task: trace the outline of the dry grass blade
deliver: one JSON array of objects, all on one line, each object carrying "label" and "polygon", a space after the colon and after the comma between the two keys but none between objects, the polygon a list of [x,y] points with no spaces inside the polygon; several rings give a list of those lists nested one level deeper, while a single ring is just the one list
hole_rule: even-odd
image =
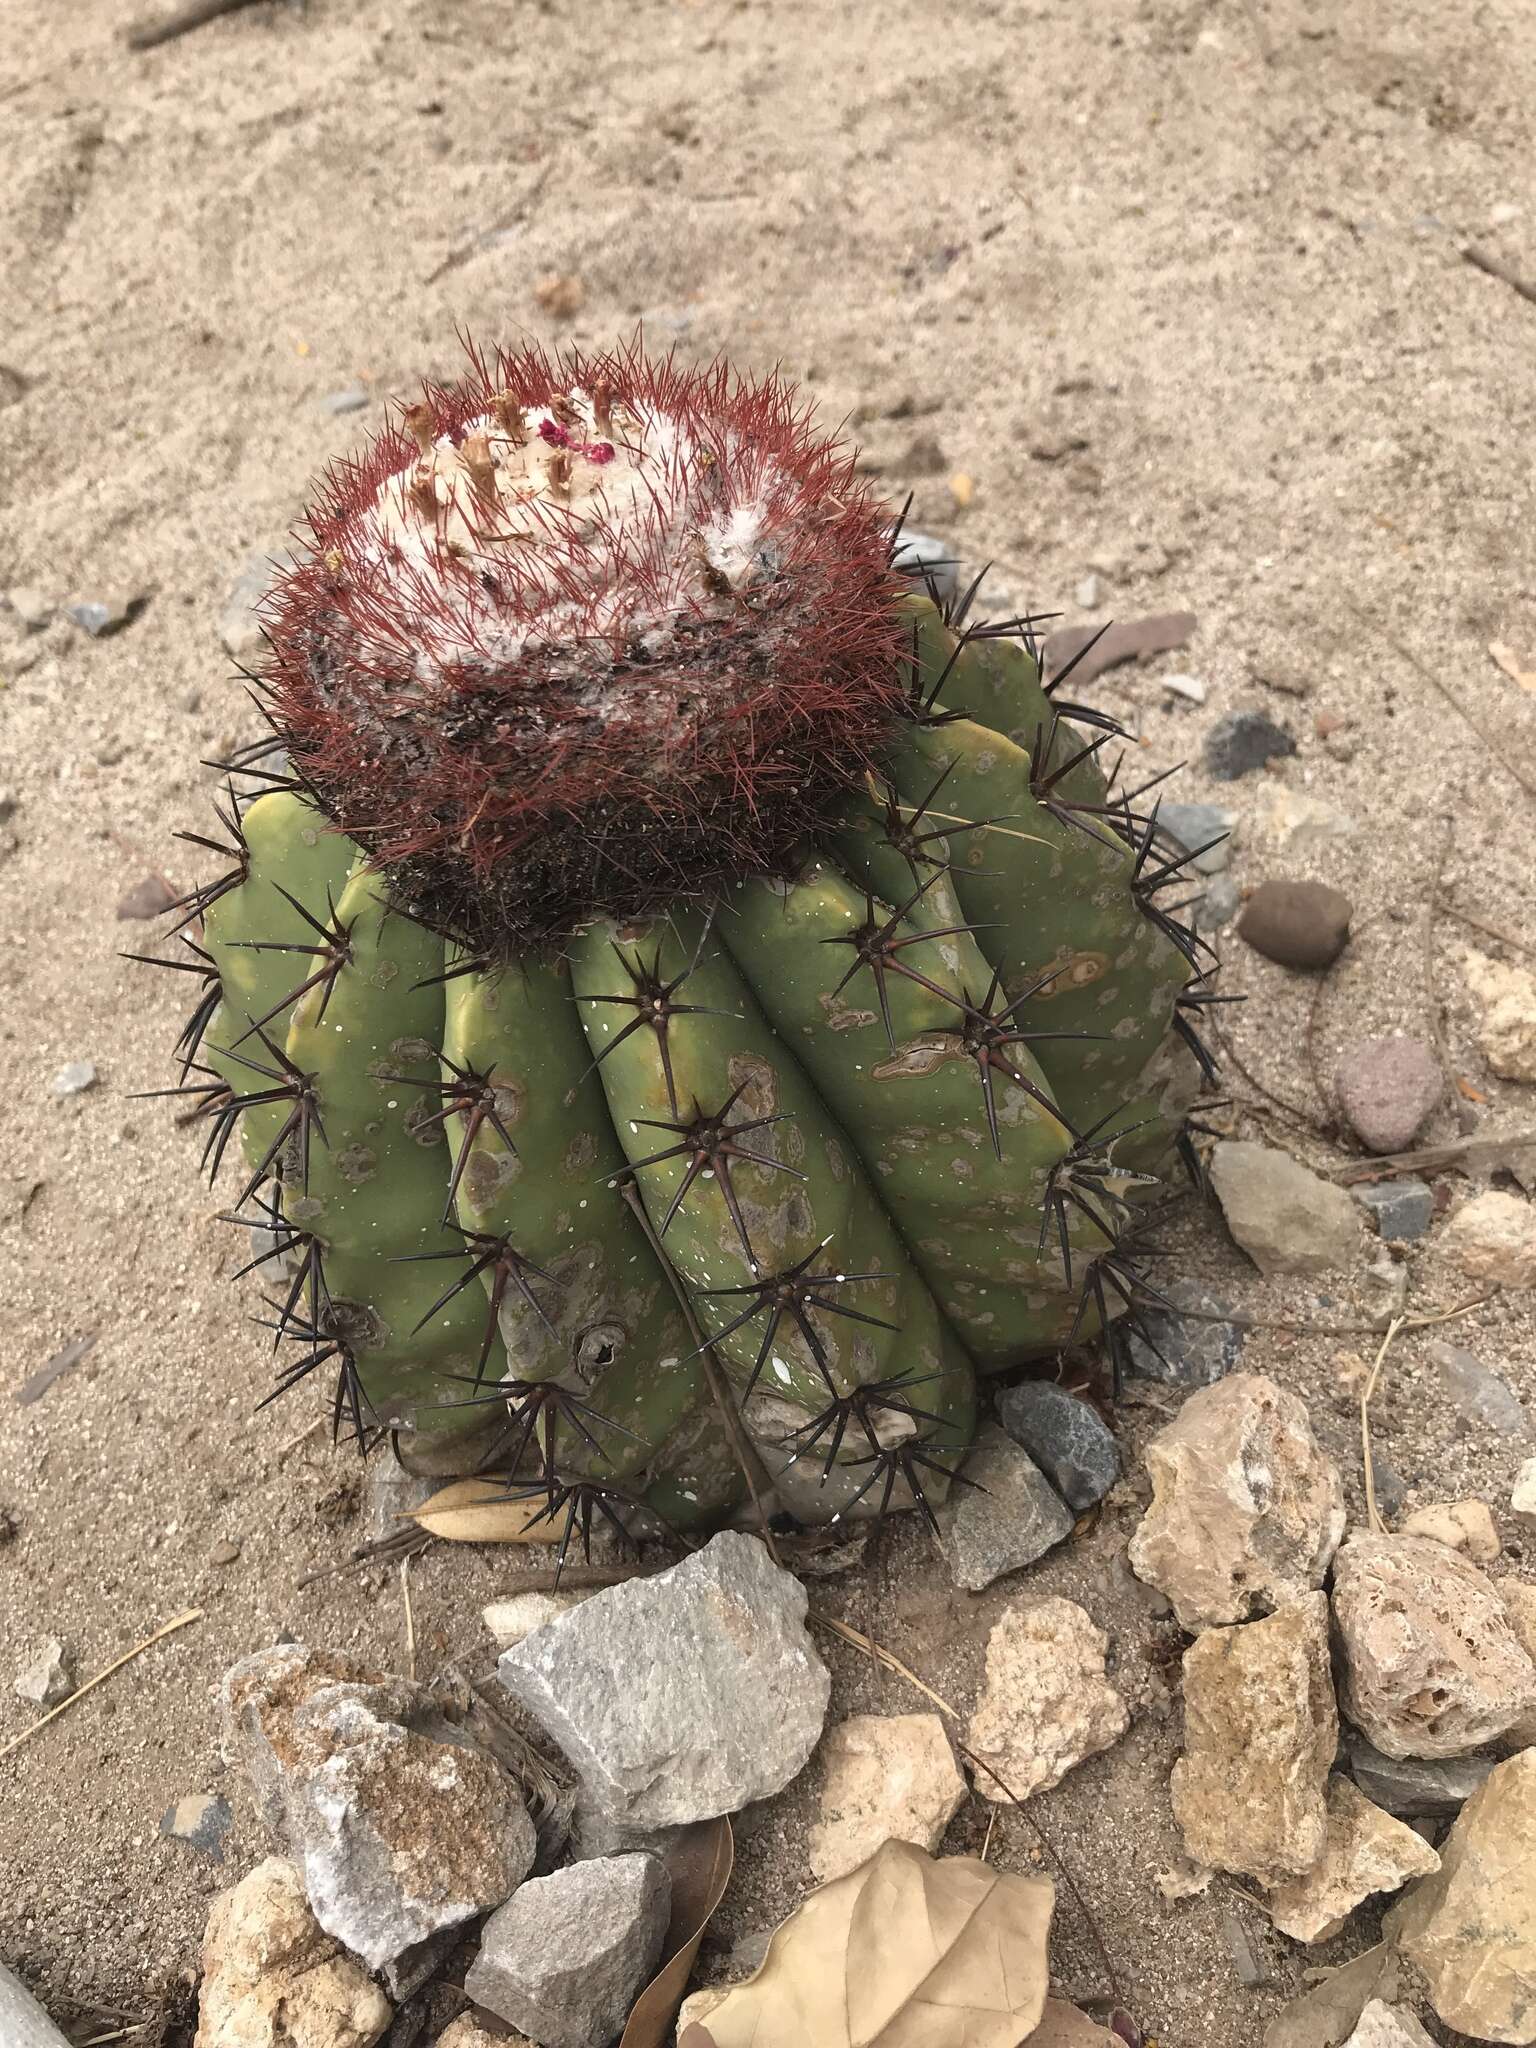
[{"label": "dry grass blade", "polygon": [[87,1680],[67,1699],[0,1748],[0,1761],[7,1757],[125,1665],[173,1633],[201,1619],[204,1609],[187,1610],[135,1645],[101,1671]]}]

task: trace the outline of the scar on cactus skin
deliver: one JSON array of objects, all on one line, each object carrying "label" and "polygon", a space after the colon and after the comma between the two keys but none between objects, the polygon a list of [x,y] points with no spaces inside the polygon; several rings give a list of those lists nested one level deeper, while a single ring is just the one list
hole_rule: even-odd
[{"label": "scar on cactus skin", "polygon": [[597,1526],[708,1525],[743,1508],[742,1432],[765,1471],[771,1509],[811,1522],[915,1506],[934,1524],[974,1435],[978,1379],[1102,1340],[1117,1386],[1130,1331],[1162,1297],[1146,1278],[1150,1223],[1172,1161],[1199,1177],[1192,1098],[1215,1071],[1197,1030],[1216,962],[1177,901],[1191,860],[1158,831],[1155,778],[1126,789],[1102,764],[1119,726],[1041,678],[1034,618],[973,619],[981,578],[951,601],[891,568],[899,531],[783,383],[650,361],[633,347],[598,357],[472,353],[462,385],[428,388],[377,441],[322,480],[305,547],[268,602],[269,657],[249,680],[275,733],[222,761],[221,836],[184,834],[221,868],[172,909],[182,954],[136,956],[194,978],[196,1008],[177,1041],[178,1097],[204,1126],[210,1178],[233,1151],[241,1190],[223,1220],[253,1230],[280,1394],[332,1375],[331,1428],[367,1449],[384,1434],[436,1469],[494,1471],[566,1548]]}]

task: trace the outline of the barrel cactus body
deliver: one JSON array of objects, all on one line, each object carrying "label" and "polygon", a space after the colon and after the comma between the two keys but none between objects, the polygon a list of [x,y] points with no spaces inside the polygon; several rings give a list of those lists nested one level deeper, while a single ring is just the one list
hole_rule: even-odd
[{"label": "barrel cactus body", "polygon": [[604,357],[475,356],[461,386],[429,389],[393,430],[325,480],[302,554],[268,601],[269,654],[254,681],[277,737],[234,763],[223,814],[233,865],[182,906],[202,997],[181,1043],[185,1083],[208,1118],[207,1163],[237,1183],[232,1215],[254,1223],[282,1390],[326,1376],[337,1425],[366,1444],[386,1428],[442,1470],[490,1464],[568,1521],[645,1505],[678,1526],[726,1516],[748,1487],[802,1520],[941,1500],[974,1434],[977,1380],[1117,1327],[1137,1292],[1126,1240],[1179,1135],[1157,1081],[1169,1042],[1205,995],[1201,946],[1159,902],[1178,869],[1134,795],[1112,794],[1098,758],[1112,727],[1043,687],[1028,621],[981,627],[894,568],[891,521],[784,388],[619,353]]}]

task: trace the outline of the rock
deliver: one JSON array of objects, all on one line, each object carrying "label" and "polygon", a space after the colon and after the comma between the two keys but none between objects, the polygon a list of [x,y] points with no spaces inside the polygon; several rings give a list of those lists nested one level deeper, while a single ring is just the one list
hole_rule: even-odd
[{"label": "rock", "polygon": [[1454,1214],[1444,1234],[1444,1246],[1469,1279],[1512,1290],[1536,1289],[1536,1207],[1519,1197],[1499,1191],[1488,1191],[1463,1204]]},{"label": "rock", "polygon": [[1264,712],[1241,708],[1220,718],[1207,734],[1204,749],[1204,762],[1207,772],[1216,780],[1235,780],[1261,767],[1270,759],[1296,754],[1295,739]]},{"label": "rock", "polygon": [[1208,694],[1208,688],[1204,681],[1192,675],[1171,673],[1159,677],[1159,685],[1166,694],[1197,705],[1205,704]]},{"label": "rock", "polygon": [[1240,1323],[1224,1320],[1197,1320],[1179,1310],[1198,1310],[1215,1319],[1231,1316],[1231,1305],[1195,1288],[1175,1289],[1169,1291],[1175,1305],[1173,1311],[1144,1310],[1142,1319],[1146,1334],[1133,1329],[1127,1333],[1132,1371],[1140,1376],[1187,1387],[1209,1386],[1233,1369],[1240,1359],[1246,1334]]},{"label": "rock", "polygon": [[1403,1818],[1443,1818],[1453,1815],[1480,1785],[1492,1764],[1478,1757],[1435,1760],[1390,1757],[1357,1734],[1348,1741],[1348,1765],[1357,1785],[1375,1804]]},{"label": "rock", "polygon": [[1274,879],[1263,883],[1250,895],[1236,928],[1241,939],[1276,964],[1303,970],[1324,970],[1333,964],[1347,944],[1353,907],[1347,895],[1320,882]]},{"label": "rock", "polygon": [[1288,854],[1316,853],[1355,833],[1357,827],[1352,817],[1316,797],[1272,781],[1259,788],[1255,805],[1255,825],[1258,836],[1276,843]]},{"label": "rock", "polygon": [[1497,1559],[1502,1547],[1496,1524],[1486,1502],[1473,1498],[1453,1502],[1428,1505],[1414,1512],[1405,1520],[1401,1533],[1429,1538],[1470,1557],[1475,1563],[1486,1564]]},{"label": "rock", "polygon": [[1050,1598],[1034,1602],[1013,1601],[989,1634],[982,1690],[967,1733],[967,1746],[989,1769],[976,1772],[975,1787],[984,1797],[1003,1804],[1054,1787],[1078,1764],[1114,1744],[1130,1725],[1127,1704],[1105,1677],[1108,1638],[1081,1606],[1063,1598]]},{"label": "rock", "polygon": [[472,2012],[461,2013],[437,2038],[434,2048],[536,2048],[524,2035],[504,2032],[499,2028],[494,2032],[478,2024]]},{"label": "rock", "polygon": [[1365,1185],[1355,1188],[1355,1196],[1374,1220],[1380,1238],[1386,1241],[1413,1241],[1422,1237],[1430,1227],[1434,1213],[1434,1192],[1426,1182],[1410,1178]]},{"label": "rock", "polygon": [[110,637],[131,623],[146,607],[149,600],[144,594],[113,596],[103,600],[84,600],[72,602],[64,607],[65,616],[92,639]]},{"label": "rock", "polygon": [[1196,928],[1205,931],[1223,930],[1238,914],[1242,905],[1241,891],[1229,875],[1223,874],[1213,878],[1204,892],[1190,908]]},{"label": "rock", "polygon": [[1536,2043],[1536,1750],[1528,1750],[1496,1766],[1468,1801],[1441,1847],[1441,1868],[1390,1909],[1384,1926],[1427,1982],[1434,2011],[1449,2026],[1477,2040],[1518,2044]]},{"label": "rock", "polygon": [[1491,1070],[1504,1079],[1536,1084],[1536,975],[1526,968],[1505,965],[1475,952],[1467,959],[1467,980],[1481,1013],[1477,1043]]},{"label": "rock", "polygon": [[143,878],[124,893],[117,902],[115,916],[118,921],[145,921],[155,918],[171,908],[176,900],[175,893],[162,877],[154,874]]},{"label": "rock", "polygon": [[579,1591],[564,1591],[556,1593],[529,1592],[515,1595],[489,1605],[482,1610],[482,1621],[501,1651],[511,1648],[536,1630],[580,1604],[589,1595]]},{"label": "rock", "polygon": [[440,1477],[411,1471],[394,1456],[369,1459],[364,1469],[360,1510],[361,1531],[365,1537],[377,1541],[400,1532],[403,1517],[425,1503],[442,1486]]},{"label": "rock", "polygon": [[98,1073],[93,1061],[74,1061],[66,1064],[54,1075],[50,1083],[51,1092],[57,1097],[63,1099],[83,1093],[97,1084]]},{"label": "rock", "polygon": [[273,1856],[262,1862],[234,1888],[218,1895],[211,1909],[202,1948],[203,1977],[195,2048],[369,2048],[391,2023],[392,2007],[361,1966],[321,1931],[309,1909],[299,1875],[291,1864]]},{"label": "rock", "polygon": [[1160,831],[1193,857],[1190,865],[1201,874],[1214,875],[1225,869],[1228,863],[1237,816],[1235,812],[1217,805],[1194,803],[1164,803],[1158,807],[1157,818]]},{"label": "rock", "polygon": [[[666,1861],[686,1830],[683,1826],[627,1827],[612,1819],[592,1803],[578,1797],[571,1814],[570,1856],[572,1860],[588,1860],[640,1853],[650,1854]],[[744,1838],[738,1821],[738,1841]]]},{"label": "rock", "polygon": [[1233,1239],[1266,1277],[1288,1273],[1318,1274],[1338,1270],[1353,1263],[1360,1244],[1359,1210],[1342,1188],[1321,1179],[1282,1151],[1251,1141],[1223,1140],[1214,1147],[1209,1162],[1210,1179]]},{"label": "rock", "polygon": [[1327,1832],[1326,1786],[1337,1745],[1337,1716],[1330,1673],[1326,1597],[1320,1592],[1307,1595],[1262,1621],[1205,1631],[1184,1654],[1185,1748],[1171,1770],[1172,1803],[1189,1854],[1197,1863],[1254,1877],[1268,1887],[1309,1872],[1324,1852]]},{"label": "rock", "polygon": [[370,401],[369,393],[363,387],[353,386],[323,396],[319,402],[320,410],[329,416],[336,417],[350,414],[365,409]]},{"label": "rock", "polygon": [[1345,1528],[1344,1490],[1337,1466],[1318,1446],[1302,1399],[1263,1375],[1234,1374],[1190,1396],[1177,1416],[1147,1444],[1144,1458],[1153,1484],[1153,1500],[1131,1540],[1127,1556],[1136,1575],[1166,1595],[1184,1629],[1234,1623],[1279,1608],[1319,1587]]},{"label": "rock", "polygon": [[809,1866],[816,1883],[827,1883],[857,1868],[887,1840],[900,1839],[935,1852],[949,1823],[967,1796],[968,1785],[956,1762],[942,1718],[933,1712],[895,1715],[854,1715],[830,1728],[820,1751],[825,1773],[818,1821],[810,1828]]},{"label": "rock", "polygon": [[[1517,1639],[1530,1658],[1536,1663],[1536,1586],[1505,1577],[1496,1584]],[[1536,1746],[1536,1705],[1512,1725],[1501,1740],[1501,1746],[1511,1751]]]},{"label": "rock", "polygon": [[32,586],[14,586],[5,593],[8,606],[28,632],[40,632],[50,624],[56,608],[41,590]]},{"label": "rock", "polygon": [[1347,1717],[1389,1756],[1435,1758],[1459,1757],[1499,1737],[1536,1703],[1536,1667],[1519,1643],[1495,1586],[1478,1567],[1436,1541],[1413,1535],[1383,1536],[1357,1530],[1342,1546],[1335,1561],[1334,1617],[1342,1655],[1341,1699]]},{"label": "rock", "polygon": [[1097,574],[1090,573],[1078,581],[1074,591],[1074,603],[1078,609],[1088,611],[1096,610],[1103,601],[1103,581]]},{"label": "rock", "polygon": [[506,1651],[497,1664],[501,1681],[574,1763],[588,1798],[612,1818],[630,1826],[681,1824],[731,1812],[780,1790],[802,1770],[822,1732],[830,1690],[829,1675],[806,1630],[807,1593],[797,1579],[774,1564],[757,1538],[726,1531],[669,1571],[603,1590]]},{"label": "rock", "polygon": [[492,1915],[482,1931],[480,1952],[465,1977],[465,1990],[473,2001],[527,2032],[545,2048],[594,2048],[620,2034],[636,1995],[655,1970],[666,1934],[671,1906],[667,1867],[650,1855],[628,1855],[570,1865],[521,1885],[512,1898]]},{"label": "rock", "polygon": [[1269,1904],[1273,1924],[1282,1932],[1306,1944],[1329,1940],[1342,1929],[1350,1913],[1370,1895],[1397,1890],[1410,1879],[1432,1873],[1439,1869],[1439,1857],[1415,1830],[1368,1800],[1349,1778],[1335,1774],[1327,1785],[1327,1838],[1321,1859],[1308,1873],[1271,1892]]},{"label": "rock", "polygon": [[352,1660],[292,1643],[245,1658],[225,1675],[223,1697],[226,1754],[248,1770],[263,1818],[299,1861],[311,1907],[321,1925],[377,1970],[436,1933],[501,1903],[531,1868],[536,1849],[535,1829],[510,1778],[453,1723],[425,1687],[381,1675]]},{"label": "rock", "polygon": [[920,591],[924,588],[924,571],[940,602],[952,598],[958,590],[959,566],[958,556],[952,545],[938,538],[909,529],[904,529],[891,566],[898,572],[914,579]]},{"label": "rock", "polygon": [[256,608],[292,560],[285,549],[275,556],[251,555],[231,586],[219,615],[218,636],[223,648],[239,662],[248,662],[262,654],[266,646],[266,639]]},{"label": "rock", "polygon": [[19,1698],[46,1708],[54,1707],[73,1694],[75,1687],[64,1645],[54,1637],[46,1641],[38,1655],[18,1672],[13,1689]]},{"label": "rock", "polygon": [[978,1433],[975,1447],[966,1462],[964,1475],[973,1484],[953,1487],[939,1515],[944,1549],[955,1584],[966,1591],[980,1591],[1003,1575],[1031,1564],[1072,1533],[1073,1514],[1025,1450],[1003,1431],[987,1424]]},{"label": "rock", "polygon": [[1536,1457],[1525,1461],[1519,1469],[1511,1495],[1511,1510],[1519,1521],[1528,1527],[1536,1527]]},{"label": "rock", "polygon": [[1394,1517],[1399,1514],[1406,1501],[1407,1485],[1391,1461],[1378,1449],[1373,1446],[1371,1454],[1372,1476],[1378,1507],[1385,1516]]},{"label": "rock", "polygon": [[1377,1037],[1351,1043],[1341,1056],[1334,1076],[1339,1105],[1366,1149],[1379,1155],[1407,1150],[1442,1099],[1445,1079],[1434,1051],[1422,1041],[1406,1037]]},{"label": "rock", "polygon": [[222,1539],[214,1544],[209,1551],[209,1562],[216,1567],[226,1567],[238,1561],[241,1554],[240,1543],[232,1539]]},{"label": "rock", "polygon": [[1415,2017],[1404,2009],[1373,1998],[1362,2010],[1358,2024],[1342,2048],[1435,2048],[1435,2044]]},{"label": "rock", "polygon": [[1505,1435],[1520,1435],[1529,1428],[1523,1405],[1503,1378],[1479,1362],[1474,1353],[1441,1340],[1433,1340],[1426,1346],[1426,1356],[1435,1369],[1444,1395],[1467,1420],[1479,1423]]},{"label": "rock", "polygon": [[185,1796],[173,1802],[162,1814],[159,1826],[160,1836],[181,1842],[217,1863],[224,1860],[223,1839],[233,1822],[232,1809],[223,1797],[215,1794],[199,1793]]},{"label": "rock", "polygon": [[1071,1508],[1080,1512],[1096,1504],[1120,1476],[1120,1453],[1112,1433],[1091,1405],[1051,1381],[1030,1381],[1007,1390],[998,1400],[998,1417],[1006,1433],[1023,1446]]},{"label": "rock", "polygon": [[1409,1282],[1408,1268],[1384,1253],[1367,1264],[1361,1278],[1361,1305],[1377,1329],[1385,1329],[1392,1320],[1405,1312]]}]

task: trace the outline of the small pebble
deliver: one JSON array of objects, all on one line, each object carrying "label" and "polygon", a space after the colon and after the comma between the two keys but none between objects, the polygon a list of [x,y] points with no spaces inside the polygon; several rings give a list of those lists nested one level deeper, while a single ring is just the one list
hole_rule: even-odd
[{"label": "small pebble", "polygon": [[1098,608],[1103,600],[1103,587],[1101,579],[1097,574],[1090,573],[1081,579],[1075,587],[1074,600],[1078,609],[1091,611]]},{"label": "small pebble", "polygon": [[1379,1237],[1387,1241],[1411,1241],[1423,1237],[1434,1216],[1434,1192],[1426,1182],[1415,1179],[1400,1179],[1355,1188],[1356,1197],[1375,1220]]},{"label": "small pebble", "polygon": [[1525,1461],[1520,1468],[1511,1495],[1510,1505],[1513,1513],[1526,1527],[1536,1527],[1536,1456]]},{"label": "small pebble", "polygon": [[1146,1335],[1132,1328],[1127,1334],[1132,1369],[1138,1376],[1191,1388],[1211,1385],[1238,1365],[1247,1332],[1239,1324],[1220,1320],[1198,1320],[1178,1314],[1184,1308],[1202,1311],[1205,1316],[1220,1318],[1234,1313],[1229,1305],[1206,1293],[1191,1290],[1175,1299],[1173,1311],[1146,1310],[1142,1317]]},{"label": "small pebble", "polygon": [[1195,926],[1198,930],[1215,931],[1225,928],[1238,914],[1242,906],[1242,894],[1236,882],[1227,873],[1213,877],[1204,893],[1191,908]]},{"label": "small pebble", "polygon": [[241,1547],[238,1542],[230,1539],[223,1539],[213,1545],[209,1553],[209,1562],[216,1566],[227,1566],[236,1562],[241,1554]]},{"label": "small pebble", "polygon": [[360,387],[355,386],[326,395],[319,401],[321,410],[329,416],[341,416],[365,409],[369,403],[369,393]]},{"label": "small pebble", "polygon": [[91,1061],[74,1061],[68,1063],[55,1074],[50,1084],[51,1090],[56,1097],[65,1098],[79,1094],[93,1087],[98,1079],[97,1069]]},{"label": "small pebble", "polygon": [[65,615],[92,639],[110,637],[134,620],[149,602],[146,597],[139,595],[128,598],[117,598],[105,601],[89,600],[78,601],[65,606]]},{"label": "small pebble", "polygon": [[179,1841],[204,1855],[212,1862],[222,1863],[224,1859],[223,1839],[232,1824],[233,1814],[229,1803],[219,1794],[198,1793],[184,1796],[167,1807],[160,1820],[159,1829],[160,1836]]},{"label": "small pebble", "polygon": [[29,632],[41,631],[52,621],[55,608],[42,592],[34,587],[18,586],[6,592],[6,600],[11,610]]},{"label": "small pebble", "polygon": [[151,919],[167,911],[176,900],[175,893],[160,876],[152,875],[144,878],[127,891],[118,901],[115,914],[118,921]]},{"label": "small pebble", "polygon": [[1226,715],[1212,727],[1205,740],[1204,759],[1207,771],[1217,780],[1235,780],[1263,766],[1267,761],[1296,753],[1296,744],[1291,735],[1261,711],[1239,710]]},{"label": "small pebble", "polygon": [[1479,1564],[1491,1563],[1500,1556],[1502,1545],[1492,1513],[1483,1500],[1471,1498],[1447,1503],[1434,1503],[1416,1511],[1404,1521],[1401,1533],[1429,1538],[1466,1555]]},{"label": "small pebble", "polygon": [[1193,676],[1185,674],[1170,674],[1159,678],[1162,689],[1166,692],[1198,705],[1206,701],[1207,687],[1204,682]]},{"label": "small pebble", "polygon": [[897,572],[912,578],[921,591],[925,572],[941,600],[954,596],[958,587],[959,562],[955,550],[947,541],[910,529],[904,529],[892,565]]},{"label": "small pebble", "polygon": [[1407,1267],[1396,1262],[1385,1252],[1367,1266],[1364,1273],[1362,1290],[1365,1310],[1377,1326],[1383,1328],[1393,1319],[1402,1315],[1406,1308],[1409,1279]]},{"label": "small pebble", "polygon": [[1157,820],[1161,833],[1175,841],[1181,849],[1196,856],[1190,864],[1199,873],[1214,875],[1224,870],[1228,863],[1234,829],[1237,823],[1236,813],[1217,805],[1196,803],[1163,803],[1158,807]]},{"label": "small pebble", "polygon": [[1111,1431],[1091,1406],[1052,1381],[1026,1381],[1006,1391],[998,1401],[998,1417],[1005,1431],[1026,1450],[1073,1509],[1082,1512],[1099,1501],[1120,1476],[1120,1452]]},{"label": "small pebble", "polygon": [[58,1639],[50,1639],[43,1646],[38,1656],[18,1673],[13,1689],[20,1698],[46,1708],[52,1708],[73,1694],[75,1687],[63,1645]]},{"label": "small pebble", "polygon": [[1441,1340],[1432,1340],[1426,1347],[1426,1356],[1436,1372],[1443,1394],[1467,1420],[1486,1426],[1503,1435],[1520,1435],[1529,1428],[1524,1406],[1505,1380],[1499,1374],[1484,1366],[1470,1351]]},{"label": "small pebble", "polygon": [[1371,1459],[1373,1484],[1378,1506],[1384,1515],[1394,1518],[1401,1512],[1407,1498],[1407,1485],[1389,1458],[1379,1451],[1373,1449]]},{"label": "small pebble", "polygon": [[1407,1150],[1442,1099],[1445,1083],[1439,1062],[1430,1046],[1411,1037],[1376,1037],[1349,1044],[1339,1060],[1334,1079],[1340,1106],[1366,1149],[1379,1155]]},{"label": "small pebble", "polygon": [[1325,970],[1337,959],[1347,943],[1353,907],[1347,895],[1325,884],[1313,881],[1273,880],[1262,883],[1249,899],[1237,924],[1238,935],[1257,951],[1278,964],[1304,970]]}]

